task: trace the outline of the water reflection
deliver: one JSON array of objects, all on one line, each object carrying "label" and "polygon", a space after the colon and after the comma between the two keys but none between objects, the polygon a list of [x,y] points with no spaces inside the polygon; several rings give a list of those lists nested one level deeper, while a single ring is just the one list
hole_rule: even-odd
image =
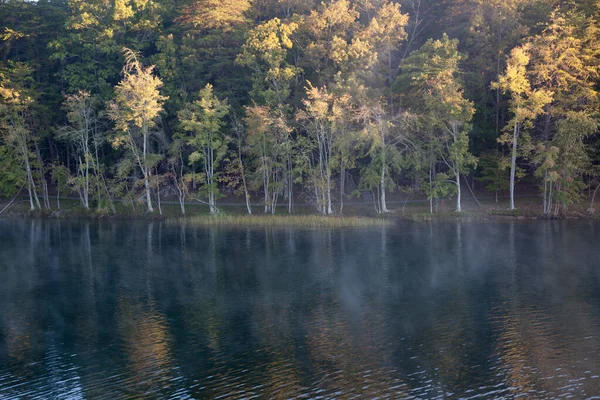
[{"label": "water reflection", "polygon": [[476,223],[409,224],[369,230],[209,229],[155,222],[76,222],[31,220],[0,221],[0,398],[38,397],[115,398],[174,397],[180,398],[303,397],[503,397],[553,398],[567,394],[580,398],[600,393],[600,281],[595,246],[599,237],[594,223],[553,222],[480,224]]}]

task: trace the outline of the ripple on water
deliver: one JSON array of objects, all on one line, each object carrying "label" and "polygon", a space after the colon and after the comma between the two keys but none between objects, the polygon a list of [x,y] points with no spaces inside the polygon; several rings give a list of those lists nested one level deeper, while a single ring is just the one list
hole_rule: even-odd
[{"label": "ripple on water", "polygon": [[591,398],[600,392],[600,273],[596,267],[597,229],[592,225],[562,226],[539,224],[407,224],[396,228],[320,231],[203,229],[151,223],[33,221],[6,226],[0,225],[0,399],[216,398],[343,398],[471,399],[512,398]]}]

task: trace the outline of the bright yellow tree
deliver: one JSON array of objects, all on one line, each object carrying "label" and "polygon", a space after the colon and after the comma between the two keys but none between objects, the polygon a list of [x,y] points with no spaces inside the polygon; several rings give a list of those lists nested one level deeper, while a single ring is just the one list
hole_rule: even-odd
[{"label": "bright yellow tree", "polygon": [[544,111],[544,106],[552,100],[553,93],[545,89],[533,89],[527,75],[527,67],[530,61],[529,46],[525,45],[512,49],[505,73],[500,75],[497,82],[491,84],[492,89],[498,89],[510,95],[509,108],[514,117],[508,123],[507,128],[512,131],[512,136],[507,132],[499,138],[499,142],[506,143],[512,144],[510,182],[510,209],[515,210],[514,195],[514,191],[518,140],[523,128],[531,125],[532,120]]},{"label": "bright yellow tree", "polygon": [[117,130],[124,133],[115,137],[112,143],[114,147],[125,146],[130,150],[143,175],[147,207],[149,212],[153,212],[150,187],[150,177],[152,168],[157,159],[151,155],[149,137],[159,115],[163,109],[163,104],[167,97],[161,95],[159,90],[163,82],[153,74],[154,66],[144,67],[134,52],[124,47],[123,51],[126,61],[123,70],[123,78],[115,88],[115,100],[109,103],[109,116],[115,123]]}]

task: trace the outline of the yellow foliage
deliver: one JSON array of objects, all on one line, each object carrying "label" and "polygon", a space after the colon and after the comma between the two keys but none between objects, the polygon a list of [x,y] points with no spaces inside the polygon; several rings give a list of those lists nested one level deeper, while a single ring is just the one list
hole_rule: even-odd
[{"label": "yellow foliage", "polygon": [[116,124],[117,129],[124,131],[128,130],[133,126],[144,129],[151,128],[155,123],[156,118],[162,110],[162,105],[167,97],[160,95],[159,89],[162,85],[162,81],[153,74],[154,66],[145,67],[140,63],[135,54],[128,49],[123,49],[126,56],[126,63],[123,69],[123,78],[115,88],[115,101],[110,103],[109,108],[109,116]]},{"label": "yellow foliage", "polygon": [[197,27],[201,30],[218,29],[225,31],[229,31],[238,25],[247,23],[248,21],[246,14],[251,8],[251,2],[248,0],[230,0],[226,1],[218,0],[197,0],[185,7],[178,21],[181,23],[189,23]]}]

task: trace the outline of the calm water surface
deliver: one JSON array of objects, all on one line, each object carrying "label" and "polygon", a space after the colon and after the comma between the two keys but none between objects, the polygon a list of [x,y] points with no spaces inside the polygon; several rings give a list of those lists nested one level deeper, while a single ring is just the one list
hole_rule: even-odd
[{"label": "calm water surface", "polygon": [[211,229],[146,222],[78,222],[32,221],[0,221],[0,399],[236,398],[519,398],[592,398],[600,395],[600,225],[584,222],[472,223],[402,224],[389,228],[330,230]]}]

